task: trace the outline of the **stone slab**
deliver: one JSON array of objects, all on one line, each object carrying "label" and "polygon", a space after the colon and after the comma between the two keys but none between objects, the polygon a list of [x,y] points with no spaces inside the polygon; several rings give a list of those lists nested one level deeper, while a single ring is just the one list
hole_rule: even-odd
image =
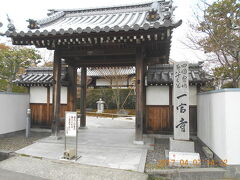
[{"label": "stone slab", "polygon": [[188,152],[193,153],[195,152],[194,143],[193,141],[176,140],[174,140],[171,136],[170,138],[170,151],[179,152]]},{"label": "stone slab", "polygon": [[199,167],[201,166],[201,162],[199,153],[180,152],[176,152],[170,151],[169,154],[169,166],[172,167]]},{"label": "stone slab", "polygon": [[[81,164],[113,168],[144,172],[144,167],[146,159],[147,150],[153,148],[153,146],[149,146],[154,143],[153,138],[144,137],[144,144],[138,145],[133,143],[135,138],[134,121],[117,119],[113,120],[110,118],[105,118],[99,119],[92,117],[87,117],[88,123],[88,129],[80,130],[78,132],[78,155],[82,157],[75,162]],[[17,151],[18,154],[28,155],[32,157],[40,157],[49,159],[54,160],[59,160],[63,156],[64,148],[64,138],[59,140],[55,140],[50,137],[39,140],[33,144]],[[75,148],[76,138],[67,138],[67,148]],[[62,132],[60,134],[63,138],[65,133]]]}]

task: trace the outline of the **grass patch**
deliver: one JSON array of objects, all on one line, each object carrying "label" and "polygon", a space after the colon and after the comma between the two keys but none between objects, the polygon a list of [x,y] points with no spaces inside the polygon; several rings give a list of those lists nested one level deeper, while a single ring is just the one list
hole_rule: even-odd
[{"label": "grass patch", "polygon": [[20,154],[20,156],[26,157],[30,157],[30,155],[24,154]]},{"label": "grass patch", "polygon": [[32,156],[32,158],[34,158],[42,160],[44,158],[36,156]]}]

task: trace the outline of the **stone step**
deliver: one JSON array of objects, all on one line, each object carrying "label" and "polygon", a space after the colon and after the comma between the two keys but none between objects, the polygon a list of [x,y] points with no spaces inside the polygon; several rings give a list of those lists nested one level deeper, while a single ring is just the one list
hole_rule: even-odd
[{"label": "stone step", "polygon": [[202,149],[204,153],[208,159],[213,159],[213,153],[207,146],[203,146]]},{"label": "stone step", "polygon": [[225,175],[227,171],[223,168],[179,168],[177,169],[161,169],[149,170],[147,173],[150,175],[158,176],[168,178],[166,179],[179,180],[201,180],[218,179],[225,178]]}]

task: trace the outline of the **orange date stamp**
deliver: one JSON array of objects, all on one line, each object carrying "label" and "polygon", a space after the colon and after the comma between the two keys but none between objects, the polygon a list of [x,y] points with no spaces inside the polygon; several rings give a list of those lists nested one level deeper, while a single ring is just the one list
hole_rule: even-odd
[{"label": "orange date stamp", "polygon": [[[205,164],[209,166],[219,166],[226,167],[227,165],[227,160],[194,160],[190,162],[187,160],[180,160],[180,162],[177,162],[178,166],[180,163],[180,166],[190,166],[188,165],[195,166],[200,166],[201,164]],[[159,168],[163,168],[169,166],[174,166],[176,163],[176,161],[174,160],[159,160],[157,164],[158,169]]]}]

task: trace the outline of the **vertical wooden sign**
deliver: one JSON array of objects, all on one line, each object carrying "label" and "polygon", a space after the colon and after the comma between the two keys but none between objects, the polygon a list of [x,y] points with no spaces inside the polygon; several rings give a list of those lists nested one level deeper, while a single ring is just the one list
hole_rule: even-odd
[{"label": "vertical wooden sign", "polygon": [[174,139],[179,140],[189,140],[189,75],[188,77],[189,71],[189,67],[188,62],[177,62],[175,63],[174,64],[174,75],[173,88],[174,94],[173,92],[174,104]]}]

